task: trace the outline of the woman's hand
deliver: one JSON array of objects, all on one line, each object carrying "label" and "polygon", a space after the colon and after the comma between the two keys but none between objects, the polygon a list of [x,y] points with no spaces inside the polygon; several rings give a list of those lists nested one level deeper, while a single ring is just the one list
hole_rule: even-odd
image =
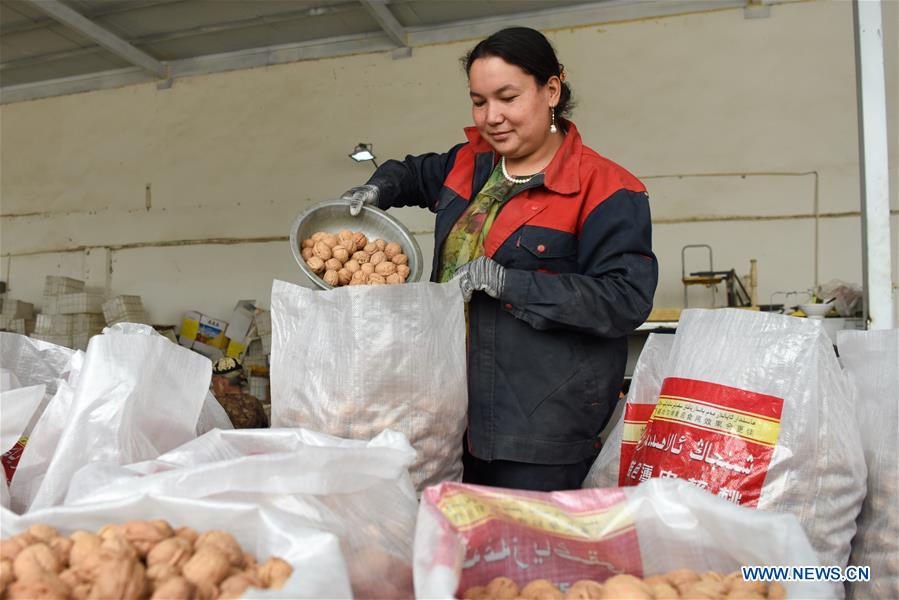
[{"label": "woman's hand", "polygon": [[342,195],[340,199],[349,201],[350,213],[351,216],[357,216],[361,211],[364,204],[372,204],[377,206],[377,201],[379,194],[378,186],[367,184],[352,188]]},{"label": "woman's hand", "polygon": [[458,279],[465,301],[469,302],[474,291],[482,291],[494,298],[499,299],[503,291],[505,276],[505,268],[495,261],[482,255],[472,261],[461,266],[455,273],[455,279]]}]

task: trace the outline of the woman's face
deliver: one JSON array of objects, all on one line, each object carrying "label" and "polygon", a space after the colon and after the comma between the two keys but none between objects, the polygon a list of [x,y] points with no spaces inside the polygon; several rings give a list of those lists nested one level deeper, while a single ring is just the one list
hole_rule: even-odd
[{"label": "woman's face", "polygon": [[469,83],[473,120],[481,135],[498,153],[509,158],[524,159],[538,151],[549,140],[550,108],[558,104],[560,89],[558,78],[551,78],[544,87],[538,85],[536,79],[517,66],[507,63],[501,58],[492,56],[474,60],[469,71]]}]

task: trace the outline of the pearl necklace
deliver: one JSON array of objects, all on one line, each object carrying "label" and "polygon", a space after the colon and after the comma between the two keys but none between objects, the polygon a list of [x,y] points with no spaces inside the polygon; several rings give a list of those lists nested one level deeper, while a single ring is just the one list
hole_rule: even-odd
[{"label": "pearl necklace", "polygon": [[505,161],[505,157],[501,156],[500,162],[501,170],[503,177],[508,181],[515,184],[524,184],[528,182],[536,176],[536,174],[523,178],[518,178],[511,176],[508,172],[506,168]]}]

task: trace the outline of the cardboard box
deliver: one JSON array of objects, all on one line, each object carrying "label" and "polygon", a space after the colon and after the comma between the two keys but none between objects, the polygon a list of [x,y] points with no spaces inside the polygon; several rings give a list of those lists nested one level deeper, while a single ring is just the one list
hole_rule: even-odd
[{"label": "cardboard box", "polygon": [[188,311],[184,315],[179,336],[179,343],[187,347],[192,347],[197,343],[221,350],[227,349],[227,340],[225,333],[228,323],[202,314],[197,311]]},{"label": "cardboard box", "polygon": [[233,310],[225,331],[225,336],[243,347],[247,345],[247,338],[255,318],[255,300],[239,300]]}]

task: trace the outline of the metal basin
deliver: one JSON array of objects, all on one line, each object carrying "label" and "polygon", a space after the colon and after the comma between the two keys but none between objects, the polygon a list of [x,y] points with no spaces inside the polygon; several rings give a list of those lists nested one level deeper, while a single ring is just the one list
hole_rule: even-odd
[{"label": "metal basin", "polygon": [[302,272],[317,286],[323,289],[333,288],[310,270],[301,254],[301,245],[303,240],[309,238],[318,231],[336,233],[343,229],[361,232],[371,240],[379,238],[400,244],[404,253],[408,258],[410,274],[406,282],[416,282],[420,280],[423,269],[423,259],[421,250],[415,238],[403,224],[380,209],[365,205],[359,215],[354,217],[350,215],[348,202],[343,200],[330,200],[311,206],[299,215],[291,227],[289,244],[294,257]]}]

